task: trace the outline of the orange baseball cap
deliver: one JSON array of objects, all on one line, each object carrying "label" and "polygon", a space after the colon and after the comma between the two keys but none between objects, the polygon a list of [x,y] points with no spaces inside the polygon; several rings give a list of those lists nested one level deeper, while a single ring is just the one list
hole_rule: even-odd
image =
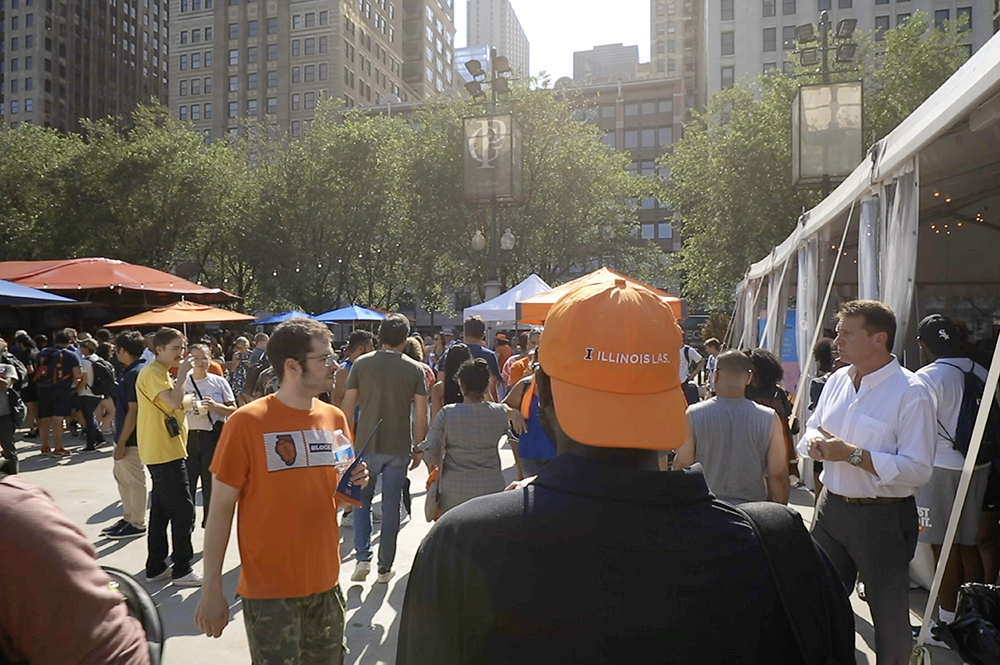
[{"label": "orange baseball cap", "polygon": [[686,403],[680,383],[678,363],[683,337],[670,306],[648,289],[621,278],[613,278],[605,282],[583,286],[566,294],[553,305],[547,316],[545,331],[540,340],[539,360],[550,381],[559,425],[568,436],[579,443],[599,447],[669,450],[681,447],[686,437]]}]

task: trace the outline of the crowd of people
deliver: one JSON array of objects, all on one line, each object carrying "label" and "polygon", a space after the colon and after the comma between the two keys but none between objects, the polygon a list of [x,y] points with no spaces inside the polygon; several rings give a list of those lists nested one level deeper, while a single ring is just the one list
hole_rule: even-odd
[{"label": "crowd of people", "polygon": [[[667,625],[674,662],[810,662],[808,649],[822,646],[832,663],[853,662],[853,621],[847,597],[857,587],[871,607],[879,663],[907,663],[913,642],[908,616],[909,564],[919,538],[940,552],[962,466],[963,392],[986,370],[964,356],[959,326],[939,314],[920,321],[918,335],[927,366],[912,374],[891,354],[897,327],[891,309],[875,301],[846,302],[837,313],[836,338],[819,342],[802,436],[780,360],[765,349],[730,350],[713,337],[699,350],[686,344],[667,304],[642,287],[617,279],[575,290],[552,308],[545,327],[488,340],[485,321],[471,316],[457,335],[414,336],[406,316],[389,313],[376,333],[356,329],[338,351],[327,325],[295,318],[255,337],[211,336],[192,342],[172,327],[154,333],[58,330],[49,339],[19,331],[0,351],[0,441],[7,463],[0,484],[0,530],[21,535],[37,555],[71,562],[81,573],[60,593],[90,617],[69,640],[48,643],[15,604],[31,587],[0,581],[0,654],[33,662],[71,662],[88,647],[112,663],[142,663],[141,633],[110,600],[89,544],[45,493],[17,477],[17,429],[39,441],[41,454],[62,458],[75,431],[84,437],[83,453],[111,443],[123,516],[102,532],[108,539],[146,538],[145,582],[202,587],[193,621],[207,636],[220,637],[231,617],[221,575],[234,517],[239,513],[240,598],[253,663],[342,663],[346,604],[339,585],[341,538],[354,545],[354,582],[387,583],[394,575],[398,533],[412,509],[408,472],[423,463],[428,468],[427,519],[436,520],[409,572],[399,632],[398,663],[661,662]],[[997,579],[999,482],[991,459],[977,465],[939,597],[941,623],[952,621],[961,583]],[[787,505],[794,477],[801,483],[800,458],[813,460],[816,508],[810,539]],[[775,537],[805,545],[805,556],[778,568],[768,545]],[[193,563],[199,484],[205,533],[202,572]],[[813,603],[792,609],[781,592],[793,577]],[[499,451],[510,445],[518,481],[506,483]],[[337,452],[343,441],[353,442],[354,463],[343,463]],[[717,625],[726,625],[730,639],[709,639]],[[0,567],[13,550],[9,539],[0,549]],[[377,556],[371,532],[380,519]]]}]

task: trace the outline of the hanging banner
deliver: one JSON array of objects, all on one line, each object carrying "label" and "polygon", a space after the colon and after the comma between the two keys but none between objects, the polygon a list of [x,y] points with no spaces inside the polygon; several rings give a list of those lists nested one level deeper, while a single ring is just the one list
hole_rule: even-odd
[{"label": "hanging banner", "polygon": [[824,177],[828,177],[834,182],[841,181],[851,174],[863,158],[862,107],[862,83],[858,81],[840,83],[800,86],[793,103],[792,110],[792,144],[793,162],[792,185],[817,185],[823,182]]},{"label": "hanging banner", "polygon": [[464,157],[463,161],[464,181],[464,200],[472,202],[488,203],[495,200],[499,203],[516,203],[522,200],[522,184],[523,162],[521,125],[512,113],[464,118]]}]

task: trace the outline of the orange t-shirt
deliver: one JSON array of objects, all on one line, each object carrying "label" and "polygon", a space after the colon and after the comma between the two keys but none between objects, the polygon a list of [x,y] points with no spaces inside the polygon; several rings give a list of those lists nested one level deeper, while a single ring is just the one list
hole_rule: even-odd
[{"label": "orange t-shirt", "polygon": [[338,481],[332,451],[333,433],[340,428],[350,438],[345,416],[340,409],[316,399],[310,411],[294,409],[284,404],[274,395],[268,395],[237,410],[226,422],[210,468],[218,480],[240,490],[238,506],[238,540],[242,566],[236,593],[244,597],[257,599],[296,598],[327,591],[339,582],[339,530],[336,517],[337,508],[334,496]]},{"label": "orange t-shirt", "polygon": [[210,362],[209,367],[207,370],[208,373],[216,374],[216,375],[224,377],[225,375],[224,370],[221,364],[214,360]]},{"label": "orange t-shirt", "polygon": [[512,387],[523,378],[527,370],[530,359],[530,356],[526,356],[514,362],[511,367],[510,373],[509,386]]}]

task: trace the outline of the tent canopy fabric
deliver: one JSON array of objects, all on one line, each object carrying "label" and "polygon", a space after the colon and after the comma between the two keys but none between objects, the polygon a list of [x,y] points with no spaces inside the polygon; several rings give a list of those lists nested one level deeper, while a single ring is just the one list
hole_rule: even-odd
[{"label": "tent canopy fabric", "polygon": [[180,301],[169,305],[144,312],[110,323],[106,324],[107,327],[132,327],[166,325],[253,321],[256,317],[237,312],[186,301]]},{"label": "tent canopy fabric", "polygon": [[350,305],[321,314],[314,317],[317,321],[327,323],[350,322],[375,321],[381,321],[385,319],[385,314],[380,312],[356,305]]},{"label": "tent canopy fabric", "polygon": [[168,273],[145,266],[130,264],[119,260],[104,258],[78,258],[74,259],[35,261],[14,261],[0,262],[0,278],[41,290],[67,293],[100,290],[130,291],[157,294],[171,294],[177,297],[183,296],[188,299],[227,302],[239,299],[235,295],[222,290],[205,287]]},{"label": "tent canopy fabric", "polygon": [[75,303],[72,299],[61,296],[4,280],[0,280],[0,306],[45,305],[53,305],[61,303]]},{"label": "tent canopy fabric", "polygon": [[254,325],[268,325],[277,324],[295,318],[307,318],[311,319],[316,318],[311,315],[297,310],[293,310],[285,313],[275,315],[256,321]]},{"label": "tent canopy fabric", "polygon": [[551,290],[551,287],[535,274],[531,274],[524,280],[506,292],[490,300],[464,309],[463,315],[466,320],[471,316],[478,315],[486,321],[507,321],[512,322],[516,321],[517,302]]},{"label": "tent canopy fabric", "polygon": [[653,292],[671,307],[675,318],[679,323],[684,317],[684,304],[682,300],[666,292],[644,283],[638,281],[602,266],[597,270],[545,292],[530,298],[519,300],[516,304],[516,316],[519,323],[538,325],[543,324],[550,308],[565,294],[582,286],[605,281],[612,277],[624,279],[631,284],[640,286]]}]

